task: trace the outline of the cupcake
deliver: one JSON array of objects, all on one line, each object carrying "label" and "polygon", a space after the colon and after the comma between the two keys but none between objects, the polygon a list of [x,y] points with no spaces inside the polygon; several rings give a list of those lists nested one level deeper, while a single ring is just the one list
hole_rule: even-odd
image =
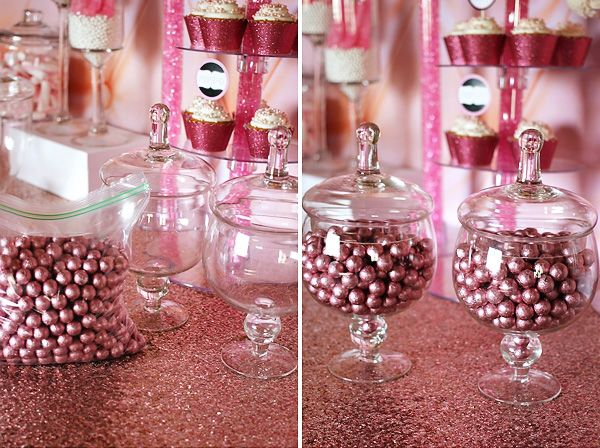
[{"label": "cupcake", "polygon": [[198,19],[203,42],[206,49],[213,51],[225,51],[236,52],[240,50],[241,45],[247,23],[245,16],[245,10],[237,5],[236,0],[213,0],[204,3]]},{"label": "cupcake", "polygon": [[558,38],[552,61],[552,65],[574,67],[581,67],[584,63],[590,47],[592,39],[586,35],[585,29],[582,25],[571,22],[566,22],[560,26],[556,31]]},{"label": "cupcake", "polygon": [[184,16],[184,19],[190,40],[192,48],[199,49],[204,49],[204,44],[200,28],[200,17],[207,7],[208,3],[212,2],[212,0],[200,0],[196,5],[190,14]]},{"label": "cupcake", "polygon": [[540,168],[545,170],[550,168],[558,143],[558,142],[551,128],[546,123],[522,120],[519,124],[513,136],[513,156],[517,164],[519,163],[521,153],[518,140],[522,132],[528,129],[536,129],[541,133],[544,139],[544,143],[541,150],[540,157]]},{"label": "cupcake", "polygon": [[557,36],[546,25],[543,19],[534,18],[521,19],[511,32],[507,37],[508,59],[509,65],[520,66],[545,66],[551,63],[557,40]]},{"label": "cupcake", "polygon": [[467,22],[458,22],[455,26],[451,33],[443,38],[452,65],[464,65],[466,64],[461,45],[460,40],[460,35],[462,35],[467,25]]},{"label": "cupcake", "polygon": [[252,52],[261,55],[287,55],[291,53],[297,36],[298,26],[296,17],[288,11],[287,6],[280,4],[263,4],[248,23]]},{"label": "cupcake", "polygon": [[492,17],[473,17],[466,23],[462,32],[459,36],[460,43],[465,61],[466,65],[499,65],[503,51],[505,39],[505,35],[503,30]]},{"label": "cupcake", "polygon": [[285,112],[270,107],[265,104],[256,111],[250,123],[245,126],[246,133],[248,138],[249,150],[251,156],[260,159],[266,159],[269,153],[270,147],[268,140],[268,134],[270,130],[279,126],[284,126],[290,128],[290,122]]},{"label": "cupcake", "polygon": [[222,106],[213,101],[206,100],[198,96],[189,108],[182,113],[186,134],[194,149],[202,150],[210,152],[217,152],[224,151],[227,147],[230,138],[235,126],[235,122]]},{"label": "cupcake", "polygon": [[445,132],[452,160],[460,165],[467,166],[485,166],[490,164],[499,139],[495,131],[488,126],[483,120],[478,117],[463,116],[457,118],[454,124],[450,130]]}]

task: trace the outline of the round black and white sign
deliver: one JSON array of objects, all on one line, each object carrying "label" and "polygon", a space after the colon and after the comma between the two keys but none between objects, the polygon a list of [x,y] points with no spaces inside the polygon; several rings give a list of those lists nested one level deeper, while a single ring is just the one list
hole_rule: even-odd
[{"label": "round black and white sign", "polygon": [[458,97],[459,103],[466,114],[473,115],[482,115],[486,111],[490,104],[491,100],[491,93],[489,85],[485,79],[477,75],[469,75],[462,81],[458,90]]},{"label": "round black and white sign", "polygon": [[196,80],[201,96],[208,100],[217,100],[224,96],[229,86],[229,77],[228,72],[224,65],[219,61],[214,59],[209,59],[201,65],[197,73]]},{"label": "round black and white sign", "polygon": [[495,2],[495,0],[468,0],[470,4],[473,8],[481,11],[489,9]]}]

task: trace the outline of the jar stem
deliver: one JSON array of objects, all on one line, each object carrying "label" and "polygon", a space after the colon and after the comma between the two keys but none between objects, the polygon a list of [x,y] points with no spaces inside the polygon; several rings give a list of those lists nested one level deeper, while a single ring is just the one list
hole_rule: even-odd
[{"label": "jar stem", "polygon": [[379,351],[379,346],[383,343],[386,338],[387,332],[387,324],[385,320],[382,316],[366,317],[354,316],[349,326],[350,333],[352,341],[358,346],[361,354],[361,361],[368,363],[378,363],[382,361],[382,357]]},{"label": "jar stem", "polygon": [[266,314],[254,313],[248,313],[244,321],[244,328],[246,335],[252,344],[252,354],[256,357],[261,358],[266,357],[269,351],[269,345],[274,342],[281,330],[281,320],[279,317]]},{"label": "jar stem", "polygon": [[538,360],[541,355],[542,351],[541,343],[536,334],[526,334],[520,335],[506,334],[501,343],[501,354],[505,360],[513,370],[511,381],[524,384],[529,382],[529,372],[532,365]]},{"label": "jar stem", "polygon": [[144,299],[144,311],[153,314],[160,312],[161,308],[161,300],[168,294],[169,282],[168,277],[163,277],[143,276],[143,275],[137,278],[137,289]]}]

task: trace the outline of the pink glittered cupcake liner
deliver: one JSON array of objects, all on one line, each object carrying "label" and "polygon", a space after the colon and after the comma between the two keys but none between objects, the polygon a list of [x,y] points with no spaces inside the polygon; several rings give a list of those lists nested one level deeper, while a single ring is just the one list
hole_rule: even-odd
[{"label": "pink glittered cupcake liner", "polygon": [[[268,136],[270,129],[259,129],[248,124],[244,126],[248,141],[249,152],[252,157],[256,159],[267,159],[270,151],[270,145],[268,141]],[[293,134],[293,130],[291,127],[290,129]]]},{"label": "pink glittered cupcake liner", "polygon": [[204,122],[193,119],[191,113],[184,111],[182,114],[186,135],[191,142],[193,149],[211,152],[220,152],[226,149],[235,126],[235,121],[214,123]]},{"label": "pink glittered cupcake liner", "polygon": [[239,51],[240,49],[247,23],[246,19],[220,19],[199,17],[200,28],[204,44],[206,49],[214,51]]},{"label": "pink glittered cupcake liner", "polygon": [[287,55],[291,53],[298,33],[298,26],[297,22],[258,21],[253,20],[248,20],[248,28],[250,35],[250,41],[252,45],[251,53],[260,55]]},{"label": "pink glittered cupcake liner", "polygon": [[508,64],[515,66],[546,66],[551,64],[554,51],[558,39],[557,36],[548,34],[511,34],[507,36],[507,44]]},{"label": "pink glittered cupcake liner", "polygon": [[[557,149],[558,141],[556,138],[551,138],[553,139],[545,140],[540,153],[540,169],[545,170],[550,169],[554,155]],[[513,138],[513,157],[515,161],[516,167],[518,167],[521,155],[521,151],[518,142],[518,140]]]},{"label": "pink glittered cupcake liner", "polygon": [[450,35],[444,37],[445,45],[452,65],[464,65],[466,64],[462,48],[460,41],[460,37],[457,35]]},{"label": "pink glittered cupcake liner", "polygon": [[579,37],[559,36],[557,42],[554,52],[552,61],[552,65],[568,67],[581,67],[585,62],[592,40],[590,37],[583,36]]},{"label": "pink glittered cupcake liner", "polygon": [[185,15],[184,19],[190,40],[191,48],[198,49],[204,49],[204,44],[200,27],[199,16],[191,15]]},{"label": "pink glittered cupcake liner", "polygon": [[480,137],[464,136],[456,134],[450,131],[446,131],[446,137],[451,155],[452,160],[456,163],[463,166],[485,166],[490,165],[499,140],[497,136],[488,136]]},{"label": "pink glittered cupcake liner", "polygon": [[506,36],[502,34],[474,35],[458,35],[466,65],[499,65],[503,51]]}]

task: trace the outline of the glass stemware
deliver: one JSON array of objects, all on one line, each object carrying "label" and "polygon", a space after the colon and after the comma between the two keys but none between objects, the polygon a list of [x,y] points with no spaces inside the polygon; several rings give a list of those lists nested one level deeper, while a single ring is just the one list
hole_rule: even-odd
[{"label": "glass stemware", "polygon": [[381,172],[377,155],[378,127],[372,123],[364,123],[357,129],[358,151],[358,166],[355,173],[331,178],[312,188],[304,196],[303,207],[307,214],[302,248],[303,280],[306,288],[317,301],[350,316],[352,320],[349,327],[351,338],[357,347],[334,358],[328,366],[331,373],[340,379],[360,383],[377,383],[391,380],[406,374],[411,366],[410,360],[401,353],[379,349],[387,334],[386,316],[403,311],[423,297],[433,278],[436,259],[436,248],[431,217],[433,206],[432,199],[417,186]]},{"label": "glass stemware", "polygon": [[112,53],[121,49],[123,44],[123,21],[124,7],[123,0],[103,0],[99,2],[90,2],[83,0],[72,0],[70,8],[68,24],[69,30],[69,40],[72,48],[80,51],[92,67],[92,120],[87,135],[78,137],[73,140],[76,144],[83,146],[117,146],[128,142],[126,134],[108,128],[106,121],[102,95],[104,82],[103,77],[103,66]]},{"label": "glass stemware", "polygon": [[332,0],[332,19],[327,37],[325,53],[325,72],[328,82],[340,85],[341,90],[350,102],[352,114],[353,128],[357,129],[363,120],[362,101],[364,92],[367,86],[377,81],[380,74],[378,23],[378,2],[367,0]]},{"label": "glass stemware", "polygon": [[460,301],[466,305],[471,316],[481,323],[502,332],[501,354],[510,367],[483,376],[479,381],[479,389],[483,395],[501,402],[516,405],[527,405],[549,401],[560,395],[561,385],[551,374],[530,368],[541,357],[542,349],[539,336],[562,328],[574,322],[587,308],[594,296],[598,278],[598,254],[593,230],[597,221],[597,213],[589,202],[566,190],[544,185],[541,181],[540,156],[543,140],[541,132],[529,128],[520,135],[521,158],[517,180],[512,184],[487,189],[470,196],[459,206],[458,215],[462,226],[458,236],[453,263],[454,288]]},{"label": "glass stemware", "polygon": [[312,101],[311,114],[312,122],[310,128],[314,134],[311,140],[315,146],[309,156],[304,158],[303,163],[304,170],[311,173],[318,173],[331,174],[341,170],[346,166],[343,159],[333,156],[331,152],[327,150],[326,107],[326,98],[324,68],[324,46],[331,16],[331,7],[330,0],[303,0],[302,7],[302,34],[310,40],[313,49],[312,60]]},{"label": "glass stemware", "polygon": [[289,175],[287,169],[287,149],[291,139],[291,131],[283,126],[269,131],[270,153],[265,175],[251,175],[232,179],[215,188],[210,199],[212,214],[203,261],[206,275],[214,291],[228,303],[247,313],[244,324],[247,340],[228,343],[222,350],[222,360],[227,367],[240,374],[251,378],[266,379],[282,377],[294,372],[297,365],[297,356],[288,349],[274,342],[281,330],[281,316],[297,312],[298,277],[297,178]]},{"label": "glass stemware", "polygon": [[149,110],[152,123],[149,148],[123,154],[107,162],[101,169],[101,178],[106,185],[131,173],[143,172],[151,188],[150,200],[141,217],[132,230],[131,239],[132,252],[131,271],[137,275],[137,290],[143,298],[130,305],[130,315],[140,329],[157,332],[178,328],[188,320],[188,313],[182,305],[170,300],[163,300],[168,293],[169,277],[189,270],[199,262],[203,251],[205,230],[207,221],[209,192],[215,181],[215,174],[210,165],[197,155],[173,149],[169,146],[167,127],[170,110],[164,104],[156,104]]}]

